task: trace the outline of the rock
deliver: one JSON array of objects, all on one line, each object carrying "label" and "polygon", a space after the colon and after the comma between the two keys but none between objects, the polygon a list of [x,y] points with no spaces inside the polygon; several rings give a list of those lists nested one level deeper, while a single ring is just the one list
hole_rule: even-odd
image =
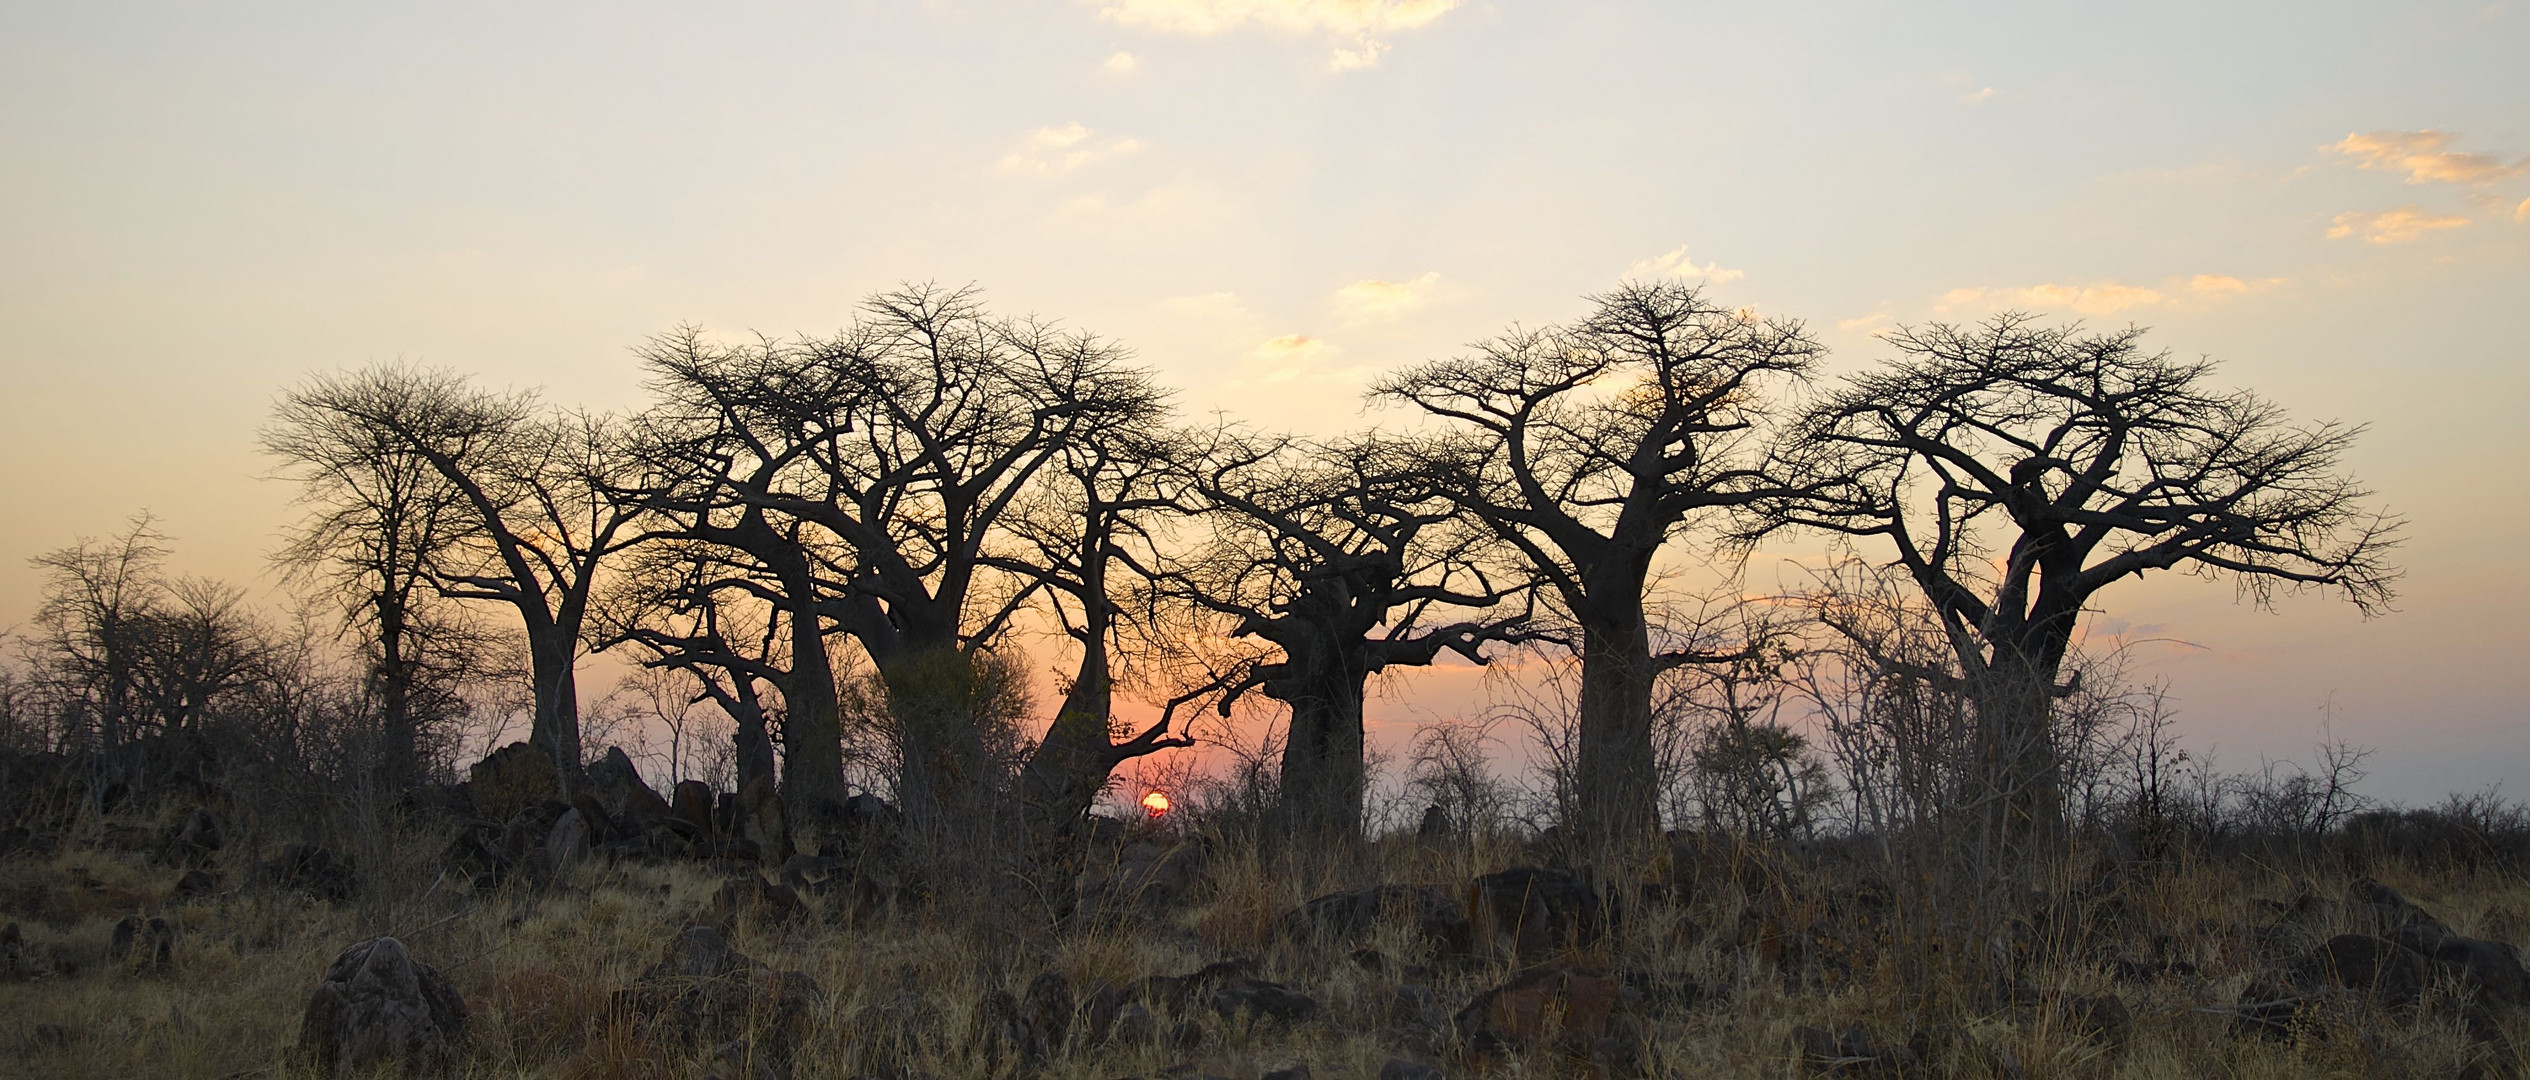
[{"label": "rock", "polygon": [[303,844],[289,844],[284,846],[275,860],[265,866],[266,876],[282,886],[297,888],[317,898],[339,903],[352,899],[358,892],[358,879],[350,864],[322,847]]},{"label": "rock", "polygon": [[25,946],[23,933],[18,923],[12,921],[0,927],[0,977],[15,979],[26,972]]},{"label": "rock", "polygon": [[2111,1046],[2123,1045],[2134,1030],[2133,1013],[2121,998],[2112,994],[2094,995],[2076,995],[2065,998],[2061,1003],[2061,1011],[2068,1029]]},{"label": "rock", "polygon": [[534,803],[557,799],[560,794],[557,769],[551,755],[522,741],[502,746],[470,768],[467,787],[477,817],[492,821],[507,821]]},{"label": "rock", "polygon": [[2444,938],[2452,936],[2450,928],[2440,920],[2412,903],[2394,890],[2366,876],[2354,882],[2349,891],[2352,904],[2375,935],[2395,941],[2418,953],[2431,954]]},{"label": "rock", "polygon": [[1279,918],[1275,932],[1287,941],[1313,936],[1324,942],[1347,943],[1366,936],[1386,918],[1414,927],[1417,935],[1443,956],[1463,955],[1469,950],[1472,936],[1469,920],[1448,894],[1438,887],[1389,884],[1332,894],[1313,899]]},{"label": "rock", "polygon": [[401,942],[383,936],[356,944],[338,954],[309,1002],[303,1020],[298,1050],[314,1064],[340,1078],[389,1064],[437,1072],[454,1066],[462,1049],[467,1012],[461,997],[438,971],[410,958]]},{"label": "rock", "polygon": [[223,834],[216,820],[206,808],[194,807],[171,834],[162,849],[162,858],[173,865],[189,867],[207,866],[223,846]]},{"label": "rock", "polygon": [[713,926],[725,934],[734,931],[738,919],[743,913],[764,922],[779,923],[804,915],[808,909],[797,892],[787,885],[768,882],[752,874],[725,881],[695,918],[692,924]]},{"label": "rock", "polygon": [[1039,975],[1030,984],[1016,1011],[1016,1019],[1019,1032],[1019,1055],[1023,1065],[1036,1065],[1059,1055],[1066,1047],[1072,1021],[1076,1008],[1069,981],[1060,973],[1048,971]]},{"label": "rock", "polygon": [[1406,1059],[1391,1058],[1382,1065],[1377,1075],[1378,1080],[1446,1080],[1442,1070],[1434,1066]]},{"label": "rock", "polygon": [[1392,992],[1386,1020],[1389,1027],[1409,1048],[1425,1052],[1439,1052],[1450,1032],[1451,1017],[1432,990],[1419,984],[1399,984]]},{"label": "rock", "polygon": [[170,902],[179,903],[215,894],[220,888],[220,876],[208,869],[194,868],[184,872],[173,886],[170,893]]},{"label": "rock", "polygon": [[109,958],[129,970],[144,971],[159,971],[171,965],[174,931],[165,919],[154,917],[144,921],[136,913],[119,920],[113,929],[109,947]]},{"label": "rock", "polygon": [[758,862],[768,866],[780,866],[792,853],[783,809],[773,782],[768,778],[759,778],[742,786],[737,794],[735,807],[736,821],[733,833],[751,847]]},{"label": "rock", "polygon": [[1092,915],[1115,915],[1133,911],[1150,913],[1168,910],[1180,905],[1201,874],[1202,850],[1190,845],[1165,846],[1148,840],[1130,844],[1121,852],[1112,873],[1086,878],[1081,888],[1084,910]]},{"label": "rock", "polygon": [[1603,972],[1559,961],[1524,969],[1503,984],[1478,995],[1454,1017],[1458,1034],[1478,1054],[1548,1045],[1594,1057],[1607,1048],[1602,1041],[1623,1038],[1631,1034],[1620,1021],[1631,996],[1619,981]]},{"label": "rock", "polygon": [[575,807],[564,811],[548,831],[543,844],[543,866],[550,875],[560,877],[588,858],[591,845],[591,829],[588,821],[579,808]]},{"label": "rock", "polygon": [[1521,867],[1477,878],[1470,888],[1466,908],[1475,947],[1508,953],[1524,964],[1536,964],[1559,952],[1584,948],[1603,940],[1607,932],[1606,912],[1597,892],[1572,873],[1528,867]]},{"label": "rock", "polygon": [[813,979],[799,972],[773,970],[737,951],[715,927],[689,927],[671,941],[662,959],[613,996],[614,1012],[630,1021],[637,1037],[675,1045],[721,1044],[746,1038],[753,1054],[784,1064],[796,1049],[824,996]]},{"label": "rock", "polygon": [[651,822],[668,818],[672,813],[671,806],[642,780],[636,767],[620,747],[609,747],[606,755],[586,768],[586,789],[605,811],[609,822],[621,825],[627,832],[636,832]]},{"label": "rock", "polygon": [[1792,1039],[1797,1055],[1812,1068],[1848,1075],[1920,1075],[1923,1067],[1923,1054],[1913,1046],[1876,1047],[1867,1030],[1859,1026],[1850,1027],[1841,1033],[1806,1025],[1794,1029]]},{"label": "rock", "polygon": [[1287,1024],[1309,1019],[1317,1014],[1319,1006],[1315,1000],[1280,984],[1246,976],[1230,976],[1213,980],[1203,1001],[1211,1011],[1227,1020],[1247,1016]]},{"label": "rock", "polygon": [[674,816],[704,836],[711,836],[717,832],[713,818],[714,794],[710,786],[702,781],[689,779],[679,782],[673,790],[671,810]]},{"label": "rock", "polygon": [[757,1053],[752,1045],[744,1040],[731,1040],[715,1048],[704,1075],[704,1080],[786,1080],[791,1074],[785,1063],[778,1063],[766,1055]]},{"label": "rock", "polygon": [[1266,1072],[1261,1075],[1260,1080],[1313,1080],[1311,1071],[1306,1064],[1295,1064],[1287,1067]]},{"label": "rock", "polygon": [[2413,1005],[2421,996],[2432,974],[2426,957],[2394,941],[2366,935],[2346,934],[2332,938],[2316,951],[2295,961],[2287,970],[2290,981],[2307,990],[2340,989],[2353,990],[2382,1005],[2395,1008]]},{"label": "rock", "polygon": [[2526,972],[2517,952],[2510,946],[2502,943],[2452,935],[2442,939],[2431,955],[2438,966],[2472,991],[2480,1001],[2502,1005],[2530,1005],[2530,972]]},{"label": "rock", "polygon": [[1417,828],[1417,838],[1420,843],[1431,844],[1446,842],[1454,833],[1453,825],[1447,812],[1437,804],[1426,807]]}]

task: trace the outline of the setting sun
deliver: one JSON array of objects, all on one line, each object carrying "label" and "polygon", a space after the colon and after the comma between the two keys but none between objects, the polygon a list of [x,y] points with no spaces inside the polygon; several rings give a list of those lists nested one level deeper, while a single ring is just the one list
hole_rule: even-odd
[{"label": "setting sun", "polygon": [[1171,808],[1171,800],[1164,792],[1152,791],[1141,798],[1140,804],[1150,816],[1157,817],[1166,814]]}]

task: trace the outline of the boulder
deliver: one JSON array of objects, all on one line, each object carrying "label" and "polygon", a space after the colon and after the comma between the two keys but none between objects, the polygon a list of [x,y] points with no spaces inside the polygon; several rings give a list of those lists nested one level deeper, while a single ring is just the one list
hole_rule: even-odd
[{"label": "boulder", "polygon": [[1391,1058],[1382,1065],[1377,1075],[1377,1080],[1445,1080],[1445,1074],[1436,1066],[1406,1059]]},{"label": "boulder", "polygon": [[798,972],[774,970],[738,952],[713,926],[689,927],[670,942],[661,960],[613,996],[614,1013],[630,1022],[636,1035],[648,1041],[674,1045],[721,1044],[746,1039],[753,1054],[775,1063],[787,1062],[803,1037],[824,995],[812,978]]},{"label": "boulder", "polygon": [[716,831],[713,818],[714,794],[710,786],[702,781],[689,779],[679,782],[673,790],[671,810],[674,816],[702,836],[712,836]]},{"label": "boulder", "polygon": [[462,1049],[467,1012],[461,997],[437,970],[413,960],[397,939],[382,937],[355,944],[338,955],[309,1001],[303,1020],[298,1051],[315,1066],[335,1077],[353,1075],[391,1064],[410,1070],[443,1071],[454,1065]]},{"label": "boulder", "polygon": [[279,885],[298,889],[317,898],[339,903],[352,899],[358,892],[358,878],[350,863],[319,846],[306,844],[288,844],[283,847],[277,857],[264,867],[266,876]]},{"label": "boulder", "polygon": [[591,844],[591,828],[585,815],[576,807],[564,811],[548,831],[543,844],[543,864],[549,874],[558,877],[566,873],[588,857]]},{"label": "boulder", "polygon": [[163,970],[170,966],[175,935],[171,925],[163,918],[150,918],[144,921],[138,914],[124,916],[112,930],[109,947],[109,958],[128,970],[147,972]]},{"label": "boulder", "polygon": [[2430,954],[2452,932],[2448,926],[2392,889],[2369,877],[2357,879],[2350,888],[2350,901],[2361,920],[2375,936],[2387,938],[2420,953]]},{"label": "boulder", "polygon": [[209,865],[223,845],[223,834],[215,818],[206,808],[196,807],[189,812],[171,833],[162,848],[162,857],[170,864],[185,867],[201,867]]},{"label": "boulder", "polygon": [[742,785],[736,796],[733,834],[752,848],[757,861],[768,866],[778,866],[788,859],[792,851],[783,808],[771,778],[759,778]]},{"label": "boulder", "polygon": [[559,798],[560,792],[557,770],[551,755],[522,741],[496,749],[469,769],[467,788],[477,817],[492,821],[507,821],[534,803]]},{"label": "boulder", "polygon": [[1475,948],[1509,954],[1522,964],[1536,964],[1560,952],[1590,947],[1607,936],[1606,909],[1597,891],[1572,873],[1531,867],[1519,867],[1477,878],[1470,887],[1466,906],[1471,935]]},{"label": "boulder", "polygon": [[1438,955],[1456,956],[1468,952],[1472,939],[1469,919],[1449,894],[1439,887],[1390,884],[1326,895],[1310,900],[1277,920],[1276,933],[1288,941],[1314,937],[1325,942],[1346,943],[1361,939],[1388,918],[1414,928],[1418,937],[1432,945]]},{"label": "boulder", "polygon": [[1548,1047],[1593,1060],[1611,1071],[1628,1072],[1639,1058],[1639,1035],[1629,1015],[1633,995],[1619,980],[1605,972],[1559,961],[1524,969],[1504,983],[1478,995],[1454,1017],[1457,1032],[1471,1050],[1480,1054]]},{"label": "boulder", "polygon": [[2514,1006],[2530,1004],[2530,972],[2526,972],[2517,952],[2508,944],[2453,935],[2442,939],[2431,954],[2438,967],[2472,992],[2479,1001],[2490,1004]]},{"label": "boulder", "polygon": [[2334,937],[2313,952],[2297,960],[2286,971],[2293,984],[2306,990],[2344,989],[2354,991],[2386,1007],[2405,1007],[2418,1002],[2433,973],[2425,956],[2395,941],[2366,935],[2347,934]]},{"label": "boulder", "polygon": [[635,765],[619,747],[610,747],[605,755],[586,769],[586,789],[605,811],[609,821],[619,825],[629,832],[638,831],[649,823],[671,817],[671,806],[642,780]]}]

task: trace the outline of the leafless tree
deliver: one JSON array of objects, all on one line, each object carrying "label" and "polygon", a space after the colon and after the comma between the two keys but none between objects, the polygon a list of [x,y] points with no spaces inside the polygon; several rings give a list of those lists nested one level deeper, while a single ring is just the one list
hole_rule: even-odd
[{"label": "leafless tree", "polygon": [[313,377],[287,395],[281,413],[367,441],[399,444],[428,464],[455,493],[465,510],[464,548],[432,569],[434,586],[441,596],[503,604],[519,615],[528,651],[534,697],[530,741],[550,754],[566,784],[576,784],[581,760],[575,666],[581,652],[588,604],[602,563],[629,541],[638,508],[611,497],[627,464],[620,427],[607,418],[549,409],[527,393],[497,393],[474,387],[460,374],[403,365],[379,365],[353,372]]},{"label": "leafless tree", "polygon": [[1806,374],[1821,349],[1797,323],[1723,308],[1686,284],[1633,283],[1592,299],[1593,312],[1573,325],[1514,330],[1479,345],[1474,356],[1424,364],[1380,383],[1374,396],[1410,405],[1450,423],[1448,490],[1456,503],[1518,552],[1559,598],[1582,662],[1578,709],[1579,829],[1604,839],[1629,837],[1658,827],[1651,690],[1662,671],[1713,658],[1692,649],[1656,647],[1646,600],[1655,557],[1686,526],[1787,493],[1781,480],[1766,470],[1769,394]]},{"label": "leafless tree", "polygon": [[[791,611],[767,599],[781,594],[766,585],[769,575],[739,551],[688,539],[655,536],[627,552],[591,617],[601,650],[627,644],[640,652],[642,666],[659,675],[678,675],[688,695],[685,708],[708,701],[732,722],[732,757],[737,787],[775,782],[775,760],[771,736],[792,671],[786,659]],[[683,740],[683,709],[671,715],[662,705],[652,710],[671,722],[672,739]],[[641,683],[644,693],[656,699],[672,682]],[[672,747],[672,761],[681,760],[682,745]]]},{"label": "leafless tree", "polygon": [[1175,708],[1137,734],[1117,730],[1112,706],[1119,680],[1133,681],[1134,643],[1150,646],[1152,623],[1128,599],[1155,560],[1154,520],[1181,511],[1183,439],[1163,426],[1162,402],[1153,396],[1142,419],[1102,426],[1067,444],[1034,493],[1005,524],[1017,546],[994,560],[1015,579],[1039,583],[1056,623],[1079,650],[1079,662],[1053,718],[1021,772],[1022,811],[1033,834],[1044,844],[1086,814],[1119,765],[1162,750],[1194,745],[1190,736],[1169,732]]},{"label": "leafless tree", "polygon": [[1212,432],[1193,459],[1191,503],[1211,535],[1174,559],[1159,579],[1162,590],[1219,621],[1218,632],[1262,646],[1244,664],[1222,671],[1216,707],[1225,717],[1243,693],[1256,690],[1290,709],[1279,780],[1286,827],[1305,837],[1351,837],[1361,830],[1364,786],[1364,705],[1366,680],[1382,672],[1432,664],[1446,651],[1478,664],[1488,662],[1487,644],[1532,640],[1525,574],[1487,566],[1491,537],[1462,520],[1431,461],[1405,445],[1365,435],[1321,443],[1255,436],[1226,428]]},{"label": "leafless tree", "polygon": [[[2359,429],[2333,423],[2299,425],[2253,393],[2209,388],[2213,364],[2143,351],[2140,329],[2098,334],[2007,315],[1973,328],[1934,325],[1891,335],[1895,359],[1849,380],[1806,410],[1787,453],[1810,493],[1775,504],[1773,520],[1879,540],[1930,606],[1976,723],[1978,772],[1968,797],[1985,817],[1986,850],[2004,858],[2043,847],[2061,826],[2060,779],[2049,719],[2081,611],[2112,582],[2171,567],[2233,580],[2251,600],[2265,604],[2279,587],[2336,589],[2368,615],[2389,602],[2395,572],[2385,560],[2399,523],[2365,506],[2368,493],[2339,469]],[[1944,672],[1906,672],[1939,681]]]},{"label": "leafless tree", "polygon": [[259,436],[264,451],[281,460],[281,475],[299,486],[296,501],[306,513],[287,533],[275,559],[291,577],[323,589],[341,604],[348,624],[370,653],[369,689],[377,698],[380,720],[379,781],[391,790],[408,785],[419,777],[418,707],[431,698],[450,698],[449,685],[464,674],[467,631],[460,616],[440,603],[435,584],[468,538],[470,506],[439,469],[399,433],[297,396],[284,397]]},{"label": "leafless tree", "polygon": [[1039,583],[1006,575],[993,559],[1004,519],[1058,454],[1089,431],[1146,418],[1157,393],[1112,343],[1038,322],[990,317],[973,291],[920,286],[872,296],[855,324],[833,337],[736,347],[712,346],[691,332],[664,339],[645,352],[664,396],[698,433],[689,457],[714,467],[689,474],[709,484],[675,486],[644,504],[676,515],[682,536],[742,548],[772,570],[780,602],[794,612],[785,787],[796,807],[841,797],[839,729],[823,635],[829,624],[861,645],[885,685],[904,754],[897,795],[918,821],[938,821],[943,805],[990,788],[993,770],[978,719],[995,690],[979,659],[1029,601]]}]

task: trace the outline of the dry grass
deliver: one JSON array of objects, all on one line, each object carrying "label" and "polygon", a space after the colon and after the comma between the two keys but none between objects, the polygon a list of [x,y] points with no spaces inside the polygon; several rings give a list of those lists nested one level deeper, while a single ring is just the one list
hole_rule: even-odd
[{"label": "dry grass", "polygon": [[[1939,914],[1898,907],[1867,925],[1839,922],[1855,873],[1811,866],[1755,888],[1709,881],[1688,904],[1632,903],[1619,938],[1580,957],[1678,994],[1639,1002],[1646,1069],[1653,1076],[1782,1078],[1813,1075],[1793,1050],[1800,1028],[1863,1029],[1876,1047],[1919,1045],[1939,1075],[2046,1078],[2387,1076],[2524,1075],[2530,1030],[2507,1016],[2509,1046],[2472,1041],[2453,1003],[2433,1000],[2412,1018],[2359,1012],[2313,1025],[2293,1042],[2241,1034],[2222,1011],[2262,969],[2259,934],[2296,895],[2344,896],[2343,876],[2303,877],[2241,863],[2204,862],[2129,880],[2107,946],[2039,949],[2017,993],[1999,993],[1915,931]],[[650,964],[724,880],[700,864],[587,866],[550,887],[453,888],[419,854],[373,868],[361,899],[337,906],[259,885],[242,853],[224,867],[225,890],[180,904],[169,899],[178,873],[141,853],[73,845],[58,855],[0,863],[0,920],[18,921],[27,940],[23,969],[0,984],[0,1073],[51,1078],[306,1076],[288,1056],[309,991],[338,949],[368,936],[391,933],[449,976],[472,1008],[464,1075],[490,1077],[690,1077],[704,1075],[709,1048],[646,1044],[609,1016],[608,998]],[[1415,1055],[1388,1021],[1401,969],[1451,1011],[1512,973],[1508,959],[1453,963],[1399,925],[1333,949],[1277,940],[1274,921],[1310,896],[1386,881],[1462,887],[1471,877],[1523,861],[1503,838],[1429,848],[1400,837],[1338,858],[1270,859],[1252,847],[1216,843],[1190,896],[1149,918],[1063,924],[1026,903],[1001,903],[987,883],[934,884],[930,906],[853,923],[833,911],[779,923],[743,914],[731,940],[761,962],[810,974],[825,989],[794,1070],[800,1079],[852,1077],[885,1063],[873,1048],[911,1030],[913,1071],[939,1078],[1009,1074],[1010,1063],[990,1050],[984,999],[1055,970],[1079,988],[1185,973],[1235,955],[1320,1002],[1320,1018],[1291,1027],[1160,1014],[1159,1031],[1198,1020],[1202,1039],[1190,1047],[1162,1039],[1061,1054],[1036,1073],[1051,1080],[1199,1074],[1254,1080],[1270,1069],[1304,1063],[1319,1077],[1372,1077],[1388,1058]],[[2530,887],[2508,874],[2385,866],[2376,874],[2464,934],[2516,941],[2530,925]],[[108,957],[113,921],[133,912],[165,916],[179,932],[170,970],[136,972]],[[1588,1075],[1588,1063],[1541,1052],[1485,1059],[1435,1055],[1455,1075]],[[2131,1029],[2113,1040],[2079,1029],[2066,1003],[2109,994],[2132,1011]],[[2359,928],[2344,906],[2317,905],[2302,929],[2313,941]],[[2170,972],[2141,980],[2112,971],[2111,955],[2176,963]],[[1385,974],[1350,958],[1362,946],[1389,958]],[[435,853],[439,837],[413,836],[399,849]],[[2079,925],[2040,936],[2091,936]]]}]

